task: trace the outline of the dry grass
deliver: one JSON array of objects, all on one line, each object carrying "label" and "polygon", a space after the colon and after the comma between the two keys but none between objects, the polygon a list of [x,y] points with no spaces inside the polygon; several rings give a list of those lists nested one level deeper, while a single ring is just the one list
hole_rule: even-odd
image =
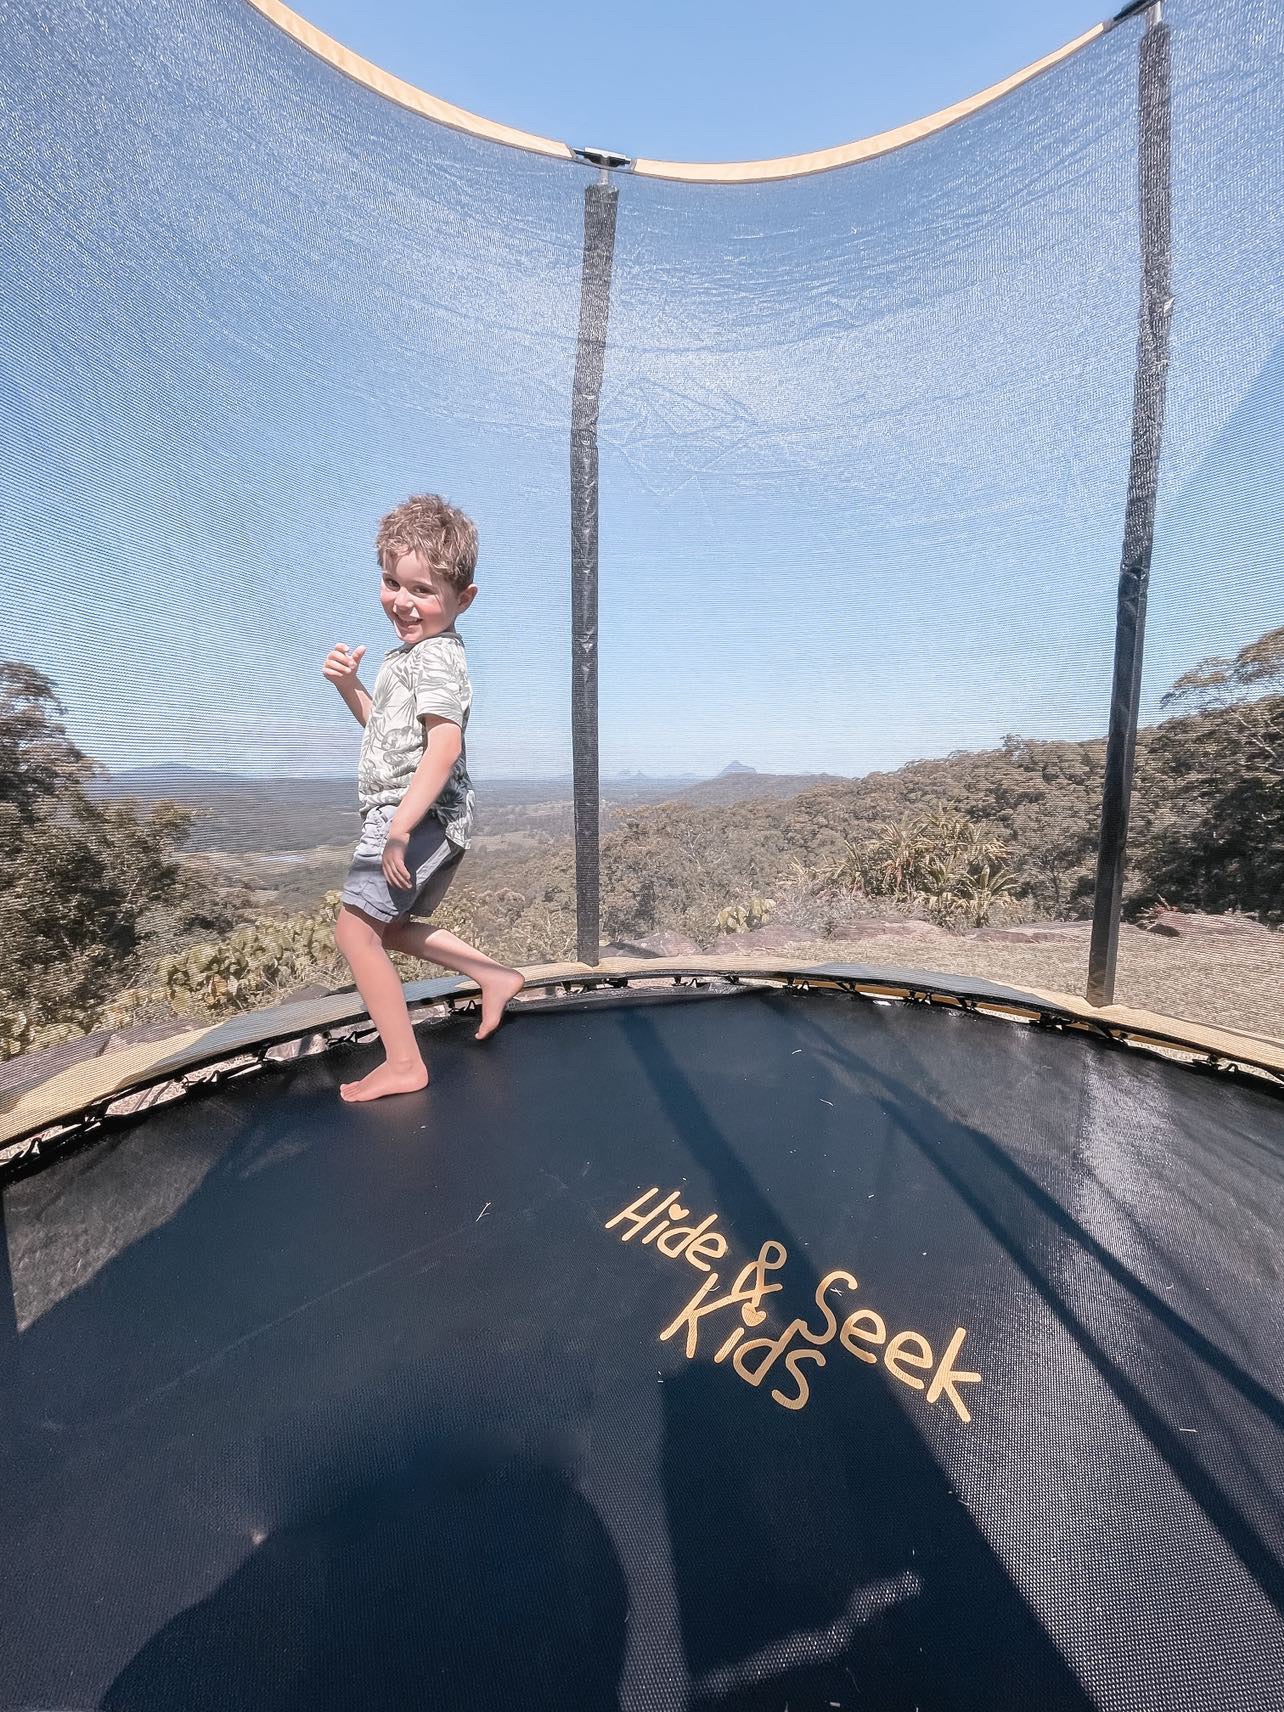
[{"label": "dry grass", "polygon": [[[1279,1039],[1284,1038],[1284,931],[1211,941],[1185,940],[1129,931],[1121,940],[1115,1002],[1173,1017]],[[913,941],[883,937],[801,942],[780,954],[823,961],[881,965],[971,975],[1007,984],[1083,994],[1086,980],[1087,944],[1035,945],[983,942],[942,933],[938,939]]]}]

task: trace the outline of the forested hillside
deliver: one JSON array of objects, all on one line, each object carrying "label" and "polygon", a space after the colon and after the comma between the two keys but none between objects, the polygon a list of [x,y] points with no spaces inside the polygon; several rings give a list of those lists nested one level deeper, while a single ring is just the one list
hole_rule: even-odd
[{"label": "forested hillside", "polygon": [[[660,929],[677,929],[702,946],[770,919],[806,938],[837,936],[870,916],[912,915],[955,929],[1000,922],[1079,918],[1090,912],[1105,743],[1010,740],[995,750],[957,754],[851,780],[822,779],[789,796],[764,794],[725,803],[683,793],[665,802],[615,802],[600,847],[603,939],[631,941]],[[113,1025],[164,1004],[246,1009],[308,982],[346,979],[332,948],[333,893],[323,883],[302,912],[296,890],[292,913],[236,884],[235,868],[186,853],[194,819],[190,805],[103,796],[100,769],[69,738],[53,683],[29,665],[0,662],[0,941],[0,1057],[61,1031]],[[1160,903],[1186,911],[1243,912],[1272,927],[1284,923],[1284,629],[1273,630],[1229,659],[1203,660],[1176,682],[1166,701],[1172,716],[1139,734],[1125,911],[1133,919]],[[567,957],[575,939],[574,851],[561,813],[552,816],[540,841],[506,832],[480,841],[441,911],[442,922],[515,963]],[[325,816],[329,808],[301,789],[296,809]],[[341,864],[343,851],[314,853]],[[783,781],[762,778],[769,794]]]}]

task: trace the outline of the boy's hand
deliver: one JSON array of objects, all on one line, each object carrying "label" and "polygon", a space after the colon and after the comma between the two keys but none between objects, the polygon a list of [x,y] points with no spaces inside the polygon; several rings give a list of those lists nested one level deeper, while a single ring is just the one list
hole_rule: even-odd
[{"label": "boy's hand", "polygon": [[366,650],[364,645],[353,651],[343,644],[334,646],[327,656],[323,666],[323,676],[339,687],[341,691],[352,688],[356,685],[359,664]]},{"label": "boy's hand", "polygon": [[390,886],[403,890],[409,889],[413,882],[405,861],[409,835],[390,828],[386,839],[382,857],[382,870]]}]

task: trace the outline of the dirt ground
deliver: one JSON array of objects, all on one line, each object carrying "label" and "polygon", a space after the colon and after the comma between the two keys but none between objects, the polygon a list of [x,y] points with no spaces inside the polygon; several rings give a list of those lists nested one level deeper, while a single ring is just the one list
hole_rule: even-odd
[{"label": "dirt ground", "polygon": [[[1133,930],[1121,937],[1115,1002],[1189,1020],[1284,1040],[1284,932],[1261,932],[1240,937],[1202,940],[1170,938]],[[1086,984],[1087,944],[1021,944],[988,942],[942,933],[939,938],[910,941],[890,938],[829,940],[792,946],[787,954],[818,960],[887,965],[971,975],[1015,986],[1031,986],[1082,995]]]}]

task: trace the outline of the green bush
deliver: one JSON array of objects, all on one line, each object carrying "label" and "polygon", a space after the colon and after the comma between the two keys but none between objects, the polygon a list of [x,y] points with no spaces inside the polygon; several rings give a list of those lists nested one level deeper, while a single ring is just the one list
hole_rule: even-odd
[{"label": "green bush", "polygon": [[196,943],[160,960],[156,970],[157,985],[179,1014],[199,1010],[211,1013],[249,1010],[278,1000],[301,986],[313,984],[334,985],[346,980],[346,966],[334,943],[334,922],[340,894],[329,892],[318,911],[282,918],[262,916],[237,927],[227,940]]},{"label": "green bush", "polygon": [[881,825],[874,836],[857,845],[849,843],[833,875],[837,882],[871,897],[885,897],[904,909],[921,911],[942,925],[984,926],[996,910],[1007,906],[1017,879],[1006,866],[1006,847],[1000,838],[971,824],[967,819],[938,806],[931,813]]}]

